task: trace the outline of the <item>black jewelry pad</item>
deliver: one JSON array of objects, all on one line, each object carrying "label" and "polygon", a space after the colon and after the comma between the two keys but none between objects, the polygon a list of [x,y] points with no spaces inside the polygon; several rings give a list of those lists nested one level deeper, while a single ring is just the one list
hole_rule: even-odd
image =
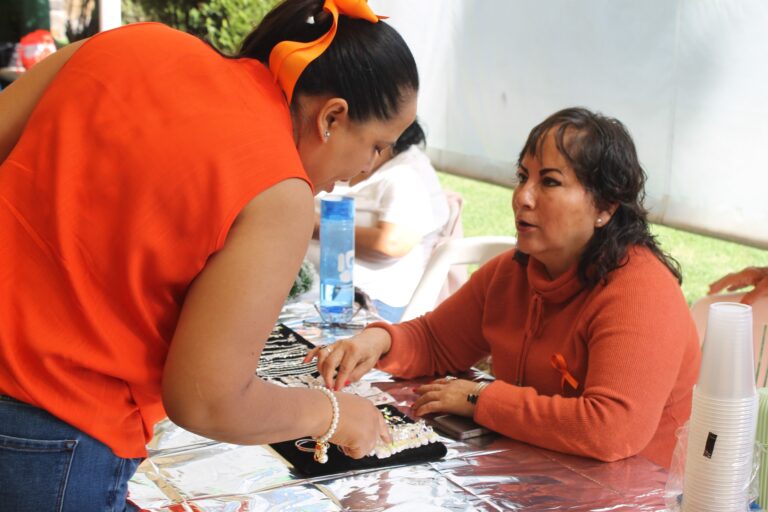
[{"label": "black jewelry pad", "polygon": [[[342,473],[352,470],[368,469],[410,464],[418,464],[439,459],[445,456],[447,452],[446,446],[440,442],[435,442],[414,448],[407,449],[386,458],[380,458],[373,456],[367,456],[360,459],[354,459],[344,454],[337,445],[331,444],[328,451],[328,460],[324,465],[314,461],[313,453],[301,451],[295,445],[295,440],[271,444],[276,451],[293,465],[299,473],[305,476],[316,476]],[[397,419],[393,423],[397,422],[414,423],[411,419],[401,412],[395,407],[387,404],[377,406],[385,414]],[[314,446],[314,443],[306,443],[310,446]]]},{"label": "black jewelry pad", "polygon": [[262,351],[256,373],[261,378],[269,380],[278,380],[282,377],[306,375],[318,377],[316,361],[304,364],[303,359],[311,348],[315,346],[290,328],[282,324],[277,324],[269,336]]}]

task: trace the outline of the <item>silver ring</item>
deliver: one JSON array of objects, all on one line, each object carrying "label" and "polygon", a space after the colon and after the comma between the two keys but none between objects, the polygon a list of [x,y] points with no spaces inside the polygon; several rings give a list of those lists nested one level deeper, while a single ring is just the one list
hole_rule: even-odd
[{"label": "silver ring", "polygon": [[321,349],[327,351],[327,352],[329,355],[333,352],[332,351],[329,346],[325,346]]},{"label": "silver ring", "polygon": [[445,376],[444,379],[446,381],[456,380],[457,378],[458,377],[447,375],[449,376]]}]

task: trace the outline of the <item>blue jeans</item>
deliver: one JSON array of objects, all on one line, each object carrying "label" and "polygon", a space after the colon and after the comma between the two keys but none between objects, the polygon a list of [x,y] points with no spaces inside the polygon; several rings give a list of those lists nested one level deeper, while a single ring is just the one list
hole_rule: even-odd
[{"label": "blue jeans", "polygon": [[126,502],[127,484],[141,460],[120,458],[113,454],[109,447],[41,409],[0,394],[0,512],[45,512],[121,511],[137,509]]}]

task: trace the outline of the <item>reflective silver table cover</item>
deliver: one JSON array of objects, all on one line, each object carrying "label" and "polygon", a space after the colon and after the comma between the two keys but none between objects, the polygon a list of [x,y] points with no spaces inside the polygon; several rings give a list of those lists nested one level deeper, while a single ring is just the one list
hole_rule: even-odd
[{"label": "reflective silver table cover", "polygon": [[[613,463],[604,463],[541,449],[493,434],[461,442],[443,438],[449,452],[443,460],[422,464],[352,472],[308,479],[296,474],[288,464],[268,446],[240,446],[212,441],[187,432],[166,420],[156,426],[154,438],[148,447],[150,453],[129,484],[129,500],[146,511],[242,512],[267,511],[447,511],[556,510],[579,511],[664,511],[664,491],[667,471],[640,456]],[[311,304],[295,303],[286,306],[279,319],[315,344],[326,344],[351,335],[356,331],[345,329],[327,329],[304,325],[303,320],[316,314]],[[415,398],[412,388],[416,382],[395,380],[385,373],[374,371],[365,377],[391,394],[405,413]],[[363,313],[360,322],[372,320]]]}]

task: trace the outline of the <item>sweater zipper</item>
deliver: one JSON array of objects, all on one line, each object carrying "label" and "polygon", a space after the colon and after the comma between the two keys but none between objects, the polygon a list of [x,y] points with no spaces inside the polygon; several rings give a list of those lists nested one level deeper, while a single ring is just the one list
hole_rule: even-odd
[{"label": "sweater zipper", "polygon": [[524,337],[522,350],[518,365],[517,371],[517,375],[516,386],[522,386],[523,384],[524,375],[523,374],[526,360],[527,360],[528,351],[530,345],[529,341],[529,337],[526,332],[526,334]]},{"label": "sweater zipper", "polygon": [[517,370],[517,386],[522,386],[524,378],[524,370],[530,346],[533,342],[533,340],[540,327],[541,317],[543,313],[542,309],[543,307],[542,298],[539,294],[534,293],[529,307],[528,316],[526,323],[523,340],[523,344]]}]

